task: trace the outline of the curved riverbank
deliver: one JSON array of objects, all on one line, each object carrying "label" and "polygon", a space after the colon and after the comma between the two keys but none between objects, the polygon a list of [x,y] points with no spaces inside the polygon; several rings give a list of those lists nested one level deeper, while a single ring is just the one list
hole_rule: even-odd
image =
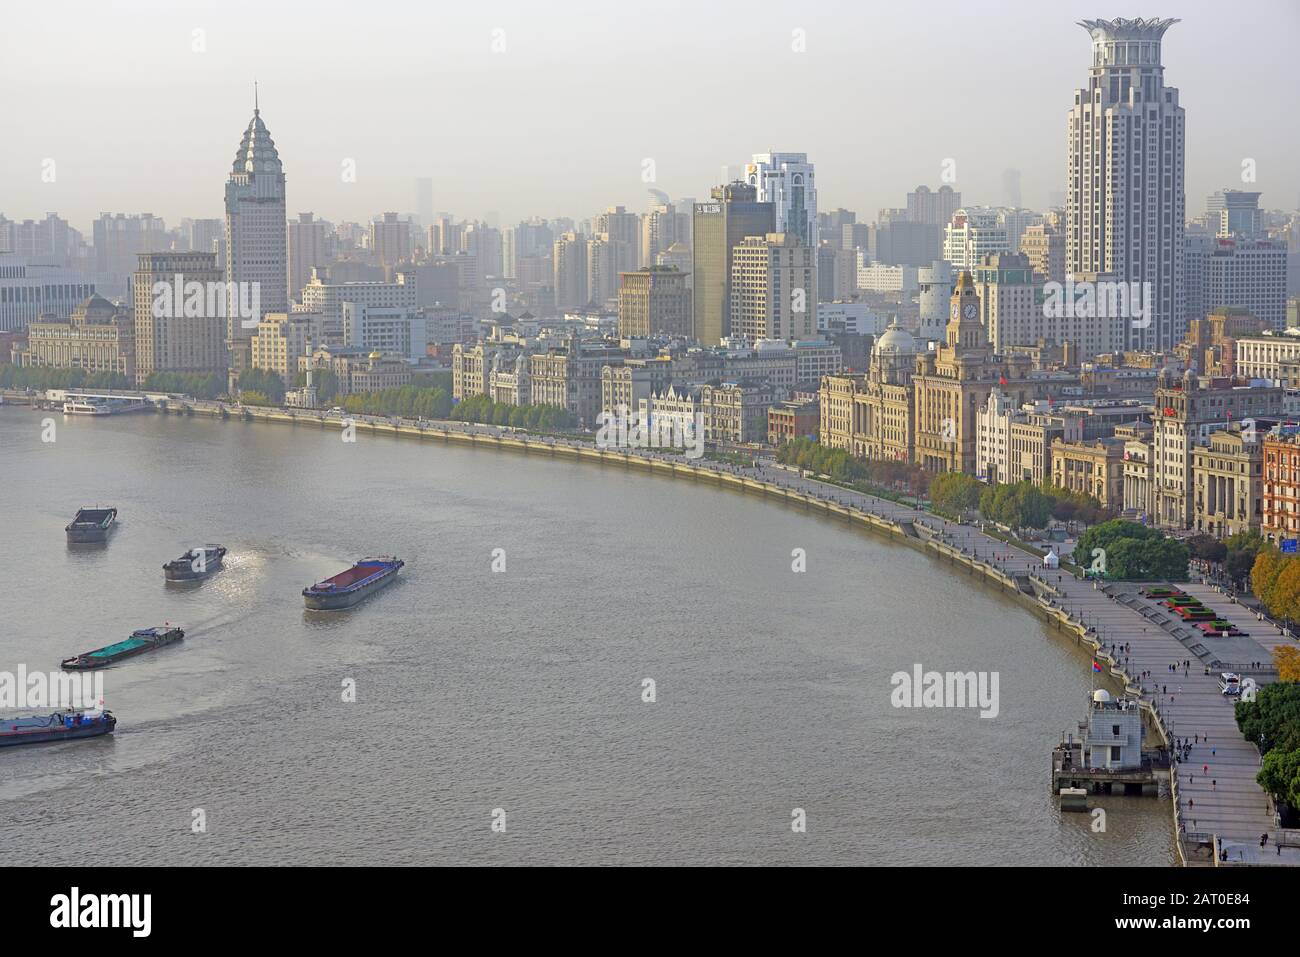
[{"label": "curved riverbank", "polygon": [[[1058,630],[1074,634],[1076,645],[1087,647],[1108,678],[1139,699],[1150,733],[1168,750],[1174,742],[1168,720],[1136,676],[1137,668],[1126,664],[1125,657],[1112,651],[1103,634],[1079,607],[1069,607],[1078,597],[1062,587],[1067,574],[1056,571],[1051,582],[1037,554],[1023,551],[966,526],[952,526],[930,514],[772,468],[741,469],[712,462],[696,462],[655,451],[604,449],[567,439],[519,434],[490,427],[457,423],[425,423],[360,416],[344,420],[274,409],[200,410],[194,412],[305,427],[343,430],[349,423],[360,433],[434,441],[577,461],[707,483],[747,494],[756,494],[832,517],[906,544],[1010,594]],[[1218,856],[1219,834],[1198,832],[1193,821],[1185,821],[1176,774],[1171,774],[1160,795],[1171,797],[1173,833],[1180,863],[1206,863],[1211,854]],[[1245,776],[1240,784],[1247,789],[1253,787],[1253,776]],[[1092,589],[1070,577],[1071,587]],[[1111,598],[1105,589],[1094,592],[1100,598]]]},{"label": "curved riverbank", "polygon": [[[62,841],[105,785],[123,799],[95,813],[109,837],[86,844],[105,860],[230,860],[316,862],[341,846],[364,859],[602,863],[609,861],[1128,865],[1176,862],[1166,808],[1144,797],[1108,799],[1110,833],[1093,833],[1086,815],[1061,815],[1049,787],[1046,742],[1072,723],[1094,684],[1083,653],[957,566],[938,568],[917,549],[900,549],[798,500],[777,508],[719,490],[744,487],[681,474],[676,484],[644,480],[657,472],[469,452],[461,442],[438,448],[362,434],[350,445],[334,429],[241,427],[204,416],[58,417],[58,443],[40,443],[41,415],[0,412],[0,478],[11,490],[12,529],[0,549],[0,572],[42,600],[16,604],[7,659],[47,665],[69,651],[67,636],[169,620],[188,626],[184,645],[110,673],[106,692],[123,722],[112,745],[10,756],[0,787],[0,850]],[[929,667],[999,671],[1002,710],[992,722],[963,709],[899,710],[890,704],[890,675],[920,662]],[[326,619],[303,612],[300,589],[364,553],[395,553],[408,561],[401,582],[350,614]],[[108,549],[71,553],[62,542],[65,504],[98,498],[120,506],[122,525]],[[231,548],[226,570],[196,588],[166,588],[157,564],[197,541],[219,541]],[[190,835],[188,813],[200,805],[217,825],[205,839]],[[484,807],[510,811],[509,841],[486,828]],[[788,814],[796,805],[809,811],[809,834],[791,838]],[[357,703],[339,703],[341,678],[356,679]],[[393,734],[417,717],[437,734]],[[807,575],[790,567],[793,547],[807,551]],[[641,699],[646,676],[658,682],[658,705]],[[149,821],[127,816],[127,805],[155,807]]]}]

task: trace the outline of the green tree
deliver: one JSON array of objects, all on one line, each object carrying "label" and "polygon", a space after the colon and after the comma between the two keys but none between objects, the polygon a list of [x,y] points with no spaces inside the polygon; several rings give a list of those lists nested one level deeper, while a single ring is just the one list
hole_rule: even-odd
[{"label": "green tree", "polygon": [[1183,582],[1187,577],[1188,549],[1183,543],[1165,537],[1159,531],[1130,521],[1113,519],[1092,527],[1080,537],[1075,553],[1080,556],[1081,564],[1087,565],[1095,549],[1102,549],[1105,554],[1105,574],[1107,578],[1137,580],[1165,579]]},{"label": "green tree", "polygon": [[1228,547],[1222,542],[1209,535],[1202,533],[1189,537],[1185,543],[1192,558],[1220,564],[1228,556]]},{"label": "green tree", "polygon": [[930,484],[929,494],[935,505],[950,512],[959,513],[965,510],[978,508],[981,496],[986,486],[974,477],[956,472],[947,472],[934,477]]}]

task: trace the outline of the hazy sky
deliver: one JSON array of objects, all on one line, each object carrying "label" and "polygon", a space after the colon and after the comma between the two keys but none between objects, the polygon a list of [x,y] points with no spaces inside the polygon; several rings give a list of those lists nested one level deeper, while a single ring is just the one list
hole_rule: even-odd
[{"label": "hazy sky", "polygon": [[[805,151],[817,165],[820,209],[848,206],[866,221],[920,183],[938,187],[942,161],[952,157],[966,203],[1004,204],[1003,170],[1020,169],[1023,204],[1041,209],[1065,181],[1065,116],[1090,64],[1090,37],[1074,22],[1085,17],[1175,16],[1184,19],[1164,36],[1165,78],[1187,111],[1188,215],[1202,212],[1206,193],[1241,184],[1242,158],[1254,158],[1265,207],[1290,209],[1300,201],[1300,139],[1295,62],[1300,20],[1298,0],[1179,0],[1154,7],[1081,5],[1050,0],[884,3],[859,0],[635,2],[272,2],[79,1],[6,4],[0,50],[5,135],[0,141],[0,213],[19,220],[57,211],[83,230],[99,212],[151,212],[178,226],[181,216],[220,217],[224,182],[252,107],[253,79],[260,83],[262,112],[286,166],[289,213],[310,210],[331,220],[364,220],[383,210],[415,211],[414,178],[433,177],[435,209],[471,219],[496,210],[503,225],[529,215],[586,217],[613,203],[644,209],[643,159],[653,159],[658,186],[673,196],[705,197],[724,166],[769,149]],[[346,159],[355,160],[356,182],[341,181]],[[42,163],[54,159],[55,182],[42,182]],[[792,50],[795,29],[804,31],[806,52]]]}]

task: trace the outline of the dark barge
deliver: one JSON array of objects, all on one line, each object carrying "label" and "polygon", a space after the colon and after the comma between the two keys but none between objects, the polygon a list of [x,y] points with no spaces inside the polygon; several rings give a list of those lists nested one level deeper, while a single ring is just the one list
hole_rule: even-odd
[{"label": "dark barge", "polygon": [[109,533],[115,522],[118,513],[116,508],[81,507],[73,520],[65,528],[68,544],[97,544],[106,542]]}]

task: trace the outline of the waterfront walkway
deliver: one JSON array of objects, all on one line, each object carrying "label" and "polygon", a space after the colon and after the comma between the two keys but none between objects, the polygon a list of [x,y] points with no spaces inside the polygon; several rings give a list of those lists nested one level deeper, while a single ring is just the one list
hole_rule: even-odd
[{"label": "waterfront walkway", "polygon": [[[1090,631],[1103,648],[1097,659],[1124,676],[1125,683],[1154,708],[1169,736],[1196,740],[1186,761],[1175,764],[1176,821],[1188,832],[1216,835],[1230,863],[1300,864],[1300,847],[1284,847],[1279,855],[1274,847],[1278,834],[1267,796],[1255,780],[1260,762],[1258,749],[1243,738],[1235,723],[1233,703],[1218,690],[1218,670],[1237,670],[1261,683],[1272,680],[1270,648],[1293,640],[1209,586],[1189,585],[1185,588],[1252,636],[1235,640],[1230,659],[1212,645],[1225,639],[1180,636],[1177,631],[1191,632],[1181,620],[1139,595],[1140,583],[1115,583],[1103,587],[1042,566],[1042,558],[1004,543],[969,525],[958,525],[908,507],[804,479],[778,468],[761,468],[763,481],[810,490],[816,487],[838,501],[898,521],[927,526],[963,552],[1014,577],[1034,574],[1056,589],[1059,597],[1049,600]],[[1246,667],[1255,661],[1267,666],[1252,672]],[[1259,837],[1269,833],[1269,844],[1260,849]]]}]

